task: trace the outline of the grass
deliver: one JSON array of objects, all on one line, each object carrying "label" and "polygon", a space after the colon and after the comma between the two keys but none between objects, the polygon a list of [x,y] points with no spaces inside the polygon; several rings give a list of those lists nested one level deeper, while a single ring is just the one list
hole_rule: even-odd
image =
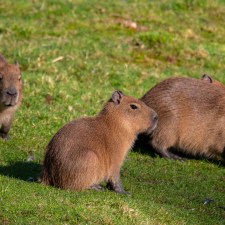
[{"label": "grass", "polygon": [[[184,163],[166,160],[143,153],[141,149],[130,152],[122,168],[122,181],[125,189],[131,192],[132,196],[122,196],[109,191],[102,192],[86,191],[78,193],[61,190],[28,181],[31,177],[35,179],[39,174],[45,147],[52,136],[64,124],[72,119],[96,114],[115,89],[120,89],[126,94],[140,97],[158,82],[171,76],[186,76],[199,78],[204,72],[225,83],[225,46],[224,42],[225,2],[220,0],[190,1],[186,0],[156,1],[125,1],[49,0],[42,1],[9,0],[0,3],[0,50],[8,61],[18,60],[23,74],[24,86],[24,97],[22,105],[16,114],[13,126],[10,132],[11,140],[0,142],[0,224],[7,224],[204,224],[225,224],[225,211],[219,206],[225,206],[225,184],[224,165],[206,160],[188,160]],[[31,150],[36,160],[30,163],[26,162]],[[203,201],[208,198],[215,200],[210,204],[203,205]]]}]

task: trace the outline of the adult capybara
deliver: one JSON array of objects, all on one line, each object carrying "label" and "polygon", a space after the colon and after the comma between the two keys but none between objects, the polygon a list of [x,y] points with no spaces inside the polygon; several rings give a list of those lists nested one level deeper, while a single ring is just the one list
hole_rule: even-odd
[{"label": "adult capybara", "polygon": [[78,119],[71,122],[62,127],[54,136],[47,147],[42,170],[42,177],[41,179],[44,184],[51,185],[59,188],[76,190],[78,191],[86,189],[98,189],[102,187],[98,184],[102,181],[106,181],[109,188],[119,193],[126,193],[123,188],[120,181],[120,168],[125,157],[135,140],[138,133],[143,132],[150,132],[156,127],[157,121],[157,114],[141,101],[131,97],[123,95],[121,91],[115,91],[110,99],[105,105],[102,111],[97,116]]},{"label": "adult capybara", "polygon": [[225,88],[225,85],[222,83],[216,80],[212,79],[209,75],[205,74],[203,74],[201,79],[208,82],[213,84],[214,85],[218,86],[219,87]]},{"label": "adult capybara", "polygon": [[18,63],[12,64],[8,64],[6,60],[1,56],[0,57],[0,122],[1,126],[0,131],[0,137],[4,139],[8,139],[8,133],[10,129],[15,111],[16,111],[20,104],[22,99],[22,86],[21,73],[19,68]]},{"label": "adult capybara", "polygon": [[158,84],[145,94],[145,95],[140,99],[157,112],[159,119],[158,126],[152,133],[150,137],[151,139],[149,143],[162,157],[176,159],[180,159],[180,157],[170,151],[171,148],[175,148],[176,150],[194,155],[203,155],[209,157],[213,156],[224,160],[225,138],[225,92],[224,88],[218,88],[218,86],[204,81],[191,78],[184,78],[178,77],[176,78],[170,78],[163,81]]}]

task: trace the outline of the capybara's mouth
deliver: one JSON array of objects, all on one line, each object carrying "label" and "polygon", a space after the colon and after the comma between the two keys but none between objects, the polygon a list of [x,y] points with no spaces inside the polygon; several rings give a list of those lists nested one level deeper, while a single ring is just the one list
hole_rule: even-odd
[{"label": "capybara's mouth", "polygon": [[5,103],[4,105],[9,107],[12,106],[16,105],[16,103],[11,103],[7,104]]},{"label": "capybara's mouth", "polygon": [[13,106],[17,104],[16,99],[12,98],[8,98],[4,101],[3,102],[4,106],[11,107],[9,106]]}]

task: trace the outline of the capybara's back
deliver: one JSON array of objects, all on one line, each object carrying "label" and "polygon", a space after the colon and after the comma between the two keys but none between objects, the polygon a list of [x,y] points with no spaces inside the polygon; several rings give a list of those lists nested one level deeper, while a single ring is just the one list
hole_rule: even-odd
[{"label": "capybara's back", "polygon": [[120,182],[120,168],[125,157],[128,151],[131,147],[137,135],[141,132],[150,132],[156,127],[157,119],[157,114],[145,104],[143,102],[132,97],[126,96],[117,90],[113,94],[111,99],[106,104],[101,112],[97,116],[78,119],[67,124],[58,131],[47,146],[42,172],[42,182],[63,189],[82,190],[92,188],[96,189],[100,188],[99,183],[106,180],[109,188],[119,193],[125,193]]},{"label": "capybara's back", "polygon": [[209,83],[199,80],[191,78],[170,78],[161,82],[154,87],[141,98],[145,103],[157,112],[159,119],[158,125],[151,135],[151,144],[154,148],[162,157],[178,159],[179,157],[171,152],[169,149],[174,148],[179,151],[183,151],[193,155],[204,155],[208,157],[215,156],[213,157],[224,158],[225,138],[225,90]]},{"label": "capybara's back", "polygon": [[22,96],[22,86],[21,75],[19,67],[17,63],[15,64],[8,64],[6,60],[1,56],[0,57],[0,122],[1,126],[0,131],[0,137],[4,139],[8,139],[8,133],[12,124],[13,116],[15,112],[19,106],[21,102]]}]

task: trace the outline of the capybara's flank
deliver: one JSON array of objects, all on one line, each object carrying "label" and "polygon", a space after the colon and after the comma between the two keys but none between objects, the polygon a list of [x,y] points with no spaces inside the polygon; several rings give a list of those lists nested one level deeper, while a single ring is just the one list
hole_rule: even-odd
[{"label": "capybara's flank", "polygon": [[8,139],[8,133],[10,129],[15,111],[16,111],[20,104],[22,99],[22,85],[20,69],[19,68],[18,63],[12,64],[8,64],[6,60],[1,56],[0,57],[0,122],[1,126],[0,131],[0,137],[4,139]]},{"label": "capybara's flank", "polygon": [[71,122],[62,127],[54,136],[47,147],[42,170],[42,183],[64,189],[68,189],[80,191],[86,189],[99,189],[101,181],[106,181],[109,188],[119,193],[126,193],[121,184],[120,179],[120,168],[125,157],[128,151],[131,147],[136,138],[137,134],[141,132],[150,132],[156,127],[157,121],[157,114],[143,102],[132,97],[126,96],[119,91],[115,91],[110,99],[105,105],[102,111],[97,116],[78,119]]},{"label": "capybara's flank", "polygon": [[148,106],[155,110],[159,118],[159,122],[157,128],[152,132],[150,144],[162,157],[177,159],[180,158],[169,150],[174,147],[177,151],[185,152],[192,155],[202,155],[208,157],[215,157],[219,159],[224,159],[225,139],[225,89],[201,80],[190,78],[180,78],[170,78],[161,82],[154,87],[141,98]]}]

